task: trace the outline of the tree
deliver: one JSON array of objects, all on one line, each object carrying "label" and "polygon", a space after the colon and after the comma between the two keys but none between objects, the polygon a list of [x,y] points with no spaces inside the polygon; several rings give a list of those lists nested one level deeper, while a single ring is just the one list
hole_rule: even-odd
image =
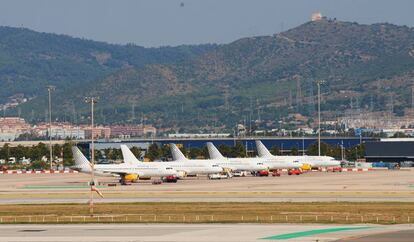
[{"label": "tree", "polygon": [[235,146],[233,147],[232,148],[231,157],[246,157],[246,150],[242,143],[241,142],[237,142]]},{"label": "tree", "polygon": [[26,151],[27,149],[21,145],[16,146],[18,147],[14,147],[10,148],[10,155],[14,157],[18,160],[26,156]]},{"label": "tree", "polygon": [[71,150],[74,145],[71,141],[67,141],[63,144],[62,148],[63,156],[63,164],[65,167],[69,167],[74,165],[73,155]]},{"label": "tree", "polygon": [[43,156],[47,156],[49,153],[49,148],[43,143],[39,143],[39,144],[30,148],[28,154],[29,152],[29,158],[31,158],[33,160],[40,160]]},{"label": "tree", "polygon": [[276,145],[274,146],[272,146],[270,152],[272,153],[270,154],[276,155],[280,155],[280,148]]},{"label": "tree", "polygon": [[294,145],[291,149],[291,155],[298,155],[299,153],[298,148],[295,146]]},{"label": "tree", "polygon": [[2,148],[0,152],[0,157],[1,159],[5,159],[7,161],[9,159],[10,155],[10,147],[8,143],[5,143]]},{"label": "tree", "polygon": [[49,166],[50,165],[46,162],[41,160],[37,160],[33,161],[30,165],[30,169],[47,169]]},{"label": "tree", "polygon": [[345,150],[347,159],[352,160],[358,160],[356,159],[364,157],[365,153],[365,144],[361,144],[363,145],[357,145],[348,149]]},{"label": "tree", "polygon": [[202,150],[196,147],[191,147],[189,152],[189,156],[191,159],[195,159],[200,156],[202,156]]},{"label": "tree", "polygon": [[[318,143],[316,142],[314,143],[308,147],[307,151],[307,155],[318,155]],[[321,142],[321,155],[328,155],[329,149],[329,145],[323,142]]]},{"label": "tree", "polygon": [[161,157],[163,157],[163,159],[167,160],[171,158],[172,158],[171,149],[170,151],[170,146],[169,144],[165,144],[165,146],[164,144],[161,150]]},{"label": "tree", "polygon": [[231,157],[232,150],[231,149],[229,146],[222,144],[218,147],[218,149],[223,156],[227,157]]},{"label": "tree", "polygon": [[404,133],[404,132],[398,131],[400,132],[396,132],[391,138],[403,138],[410,137]]},{"label": "tree", "polygon": [[134,146],[131,148],[131,151],[135,156],[136,157],[139,159],[142,158],[142,152],[141,148]]},{"label": "tree", "polygon": [[148,147],[148,150],[145,156],[147,158],[151,160],[152,161],[157,160],[155,159],[160,159],[161,155],[161,151],[157,144],[155,142]]}]

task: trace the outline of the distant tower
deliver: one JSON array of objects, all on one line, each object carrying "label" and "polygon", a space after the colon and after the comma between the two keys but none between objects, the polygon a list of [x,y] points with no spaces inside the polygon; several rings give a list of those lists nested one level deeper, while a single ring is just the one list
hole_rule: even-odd
[{"label": "distant tower", "polygon": [[311,17],[311,21],[318,21],[322,20],[322,14],[320,12],[316,12],[312,14]]},{"label": "distant tower", "polygon": [[309,113],[312,114],[314,113],[315,109],[315,103],[314,94],[313,85],[314,87],[313,82],[315,81],[311,80],[310,82],[311,82],[309,86]]},{"label": "distant tower", "polygon": [[292,91],[293,90],[289,89],[289,95],[288,102],[289,108],[292,107],[292,101],[293,103],[292,98]]}]

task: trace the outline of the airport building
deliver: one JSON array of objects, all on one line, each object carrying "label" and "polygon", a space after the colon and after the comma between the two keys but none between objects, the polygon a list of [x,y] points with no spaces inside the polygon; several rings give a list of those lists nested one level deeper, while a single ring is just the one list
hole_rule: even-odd
[{"label": "airport building", "polygon": [[409,161],[414,162],[414,138],[390,138],[388,139],[382,139],[378,141],[372,141],[366,143],[366,152],[365,157],[367,162],[400,162],[398,163]]}]

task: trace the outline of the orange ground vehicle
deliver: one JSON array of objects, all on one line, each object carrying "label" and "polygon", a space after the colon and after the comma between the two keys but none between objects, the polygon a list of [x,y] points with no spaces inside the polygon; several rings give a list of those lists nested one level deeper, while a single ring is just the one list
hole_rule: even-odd
[{"label": "orange ground vehicle", "polygon": [[288,171],[288,175],[298,175],[302,174],[302,171],[299,169],[291,169]]},{"label": "orange ground vehicle", "polygon": [[166,176],[163,180],[164,182],[171,183],[176,183],[178,179],[176,176],[170,175],[172,176]]},{"label": "orange ground vehicle", "polygon": [[342,172],[342,167],[333,167],[332,170],[332,172]]}]

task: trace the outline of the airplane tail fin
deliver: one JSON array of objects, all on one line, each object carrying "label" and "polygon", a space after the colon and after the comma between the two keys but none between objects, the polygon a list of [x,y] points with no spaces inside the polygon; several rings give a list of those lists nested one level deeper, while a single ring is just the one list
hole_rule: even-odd
[{"label": "airplane tail fin", "polygon": [[72,150],[73,157],[75,161],[75,165],[73,168],[82,172],[91,172],[92,168],[90,163],[80,150],[78,147],[74,146],[73,145]]},{"label": "airplane tail fin", "polygon": [[207,147],[210,158],[211,159],[223,159],[225,158],[220,152],[214,145],[212,142],[207,142]]},{"label": "airplane tail fin", "polygon": [[175,161],[176,160],[188,160],[181,151],[174,143],[171,143],[169,144],[173,160]]},{"label": "airplane tail fin", "polygon": [[121,145],[121,149],[123,157],[124,163],[131,164],[129,165],[139,164],[140,162],[132,152],[126,145]]},{"label": "airplane tail fin", "polygon": [[271,157],[272,155],[269,151],[260,140],[256,140],[256,145],[259,157]]}]

